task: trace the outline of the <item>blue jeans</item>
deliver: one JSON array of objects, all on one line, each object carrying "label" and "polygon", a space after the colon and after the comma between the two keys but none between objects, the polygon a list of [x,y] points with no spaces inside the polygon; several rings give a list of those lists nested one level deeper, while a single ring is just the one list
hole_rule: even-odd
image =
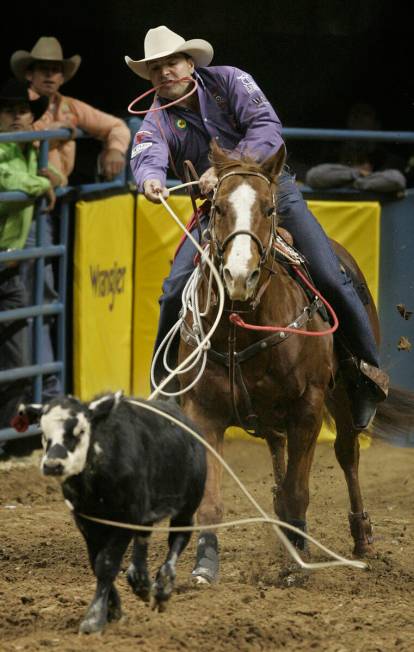
[{"label": "blue jeans", "polygon": [[[281,219],[280,223],[292,234],[295,246],[307,259],[309,270],[316,286],[334,309],[340,322],[340,329],[353,355],[379,368],[379,356],[377,346],[367,313],[349,277],[341,271],[339,260],[333,250],[328,238],[315,218],[309,210],[293,177],[287,172],[283,172],[279,179],[277,211]],[[163,282],[163,293],[160,299],[160,316],[157,335],[154,348],[155,352],[168,331],[178,319],[178,314],[181,307],[181,295],[186,282],[194,267],[193,259],[196,252],[192,243],[187,239],[179,251],[174,261],[169,275]],[[155,374],[155,379],[160,380],[165,374],[160,367]],[[201,221],[202,231],[208,224],[208,214]],[[197,239],[197,231],[193,230],[192,235]],[[161,368],[162,355],[158,360]],[[174,356],[174,350],[172,346],[170,351]],[[176,348],[178,352],[178,336]]]}]

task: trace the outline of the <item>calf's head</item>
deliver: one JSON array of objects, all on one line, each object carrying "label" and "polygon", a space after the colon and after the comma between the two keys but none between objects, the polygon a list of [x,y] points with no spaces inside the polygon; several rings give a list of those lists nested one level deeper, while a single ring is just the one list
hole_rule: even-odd
[{"label": "calf's head", "polygon": [[41,460],[41,470],[44,475],[53,475],[63,480],[80,473],[84,470],[91,441],[92,425],[95,420],[106,416],[119,401],[120,394],[111,394],[96,399],[88,404],[82,402],[71,396],[55,399],[45,406],[39,405],[20,405],[19,410],[19,417],[26,417],[29,423],[38,423],[42,431],[42,442],[44,454]]}]

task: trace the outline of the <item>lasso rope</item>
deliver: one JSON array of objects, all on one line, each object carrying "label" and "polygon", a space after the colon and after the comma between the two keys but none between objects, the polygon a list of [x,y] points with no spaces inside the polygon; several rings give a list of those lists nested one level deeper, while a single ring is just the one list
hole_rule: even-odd
[{"label": "lasso rope", "polygon": [[[194,94],[198,87],[198,83],[196,79],[192,77],[184,77],[177,80],[172,80],[161,84],[148,90],[133,100],[128,106],[128,112],[134,115],[143,115],[149,113],[153,113],[164,110],[182,102],[189,97]],[[157,92],[159,88],[182,82],[184,81],[193,82],[193,88],[183,96],[176,99],[168,103],[157,107],[153,106],[146,110],[141,110],[137,111],[132,109],[133,106],[140,101],[153,92],[155,93],[154,102],[158,96]]]},{"label": "lasso rope", "polygon": [[[313,570],[338,566],[348,566],[359,569],[366,569],[366,564],[360,561],[347,559],[331,550],[305,532],[292,525],[271,517],[263,510],[242,482],[227,463],[213,447],[195,431],[185,424],[171,415],[155,407],[134,399],[125,399],[130,403],[141,407],[161,416],[174,423],[197,439],[215,457],[234,480],[247,498],[262,516],[258,518],[241,519],[224,523],[203,526],[163,527],[143,526],[102,519],[82,514],[78,515],[89,520],[102,524],[133,530],[151,532],[188,531],[202,531],[210,529],[225,528],[247,523],[269,523],[288,552],[301,568],[308,570]],[[282,531],[281,527],[288,529],[307,539],[335,560],[331,562],[318,562],[310,563],[303,561],[297,550]]]}]

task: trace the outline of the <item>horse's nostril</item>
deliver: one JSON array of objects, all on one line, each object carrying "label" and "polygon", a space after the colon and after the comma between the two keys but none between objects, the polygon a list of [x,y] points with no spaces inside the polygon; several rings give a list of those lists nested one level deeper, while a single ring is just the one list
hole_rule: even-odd
[{"label": "horse's nostril", "polygon": [[251,273],[249,276],[247,283],[248,287],[250,287],[255,286],[259,279],[260,274],[260,270],[258,268],[252,272]]},{"label": "horse's nostril", "polygon": [[223,271],[223,276],[226,283],[230,283],[233,281],[233,277],[230,271],[226,266]]}]

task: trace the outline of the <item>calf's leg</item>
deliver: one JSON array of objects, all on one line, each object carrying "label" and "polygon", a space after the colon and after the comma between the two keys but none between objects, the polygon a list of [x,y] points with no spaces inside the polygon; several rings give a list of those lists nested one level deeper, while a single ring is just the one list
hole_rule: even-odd
[{"label": "calf's leg", "polygon": [[[182,532],[176,531],[170,533],[168,539],[169,550],[165,561],[158,571],[152,589],[154,603],[153,608],[159,611],[164,611],[166,607],[166,603],[171,596],[174,587],[174,583],[176,575],[176,565],[178,558],[187,546],[191,536],[191,532]],[[171,527],[190,526],[193,524],[192,516],[187,516],[179,515],[172,519],[170,523]]]},{"label": "calf's leg", "polygon": [[131,534],[120,531],[112,532],[112,534],[107,534],[101,530],[99,537],[95,536],[87,539],[88,549],[91,562],[97,581],[95,594],[79,629],[80,633],[92,633],[101,631],[109,620],[116,620],[121,614],[119,597],[113,583],[118,573],[122,559],[131,538]]},{"label": "calf's leg", "polygon": [[134,594],[145,602],[148,602],[150,597],[151,584],[148,572],[147,563],[148,544],[150,537],[150,533],[146,534],[142,534],[134,537],[132,560],[127,572],[127,576],[128,582],[131,587]]}]

